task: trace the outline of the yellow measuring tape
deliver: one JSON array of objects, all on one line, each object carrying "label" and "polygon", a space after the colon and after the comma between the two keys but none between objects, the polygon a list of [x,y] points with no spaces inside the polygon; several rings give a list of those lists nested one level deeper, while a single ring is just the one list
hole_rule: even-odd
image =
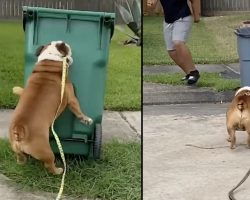
[{"label": "yellow measuring tape", "polygon": [[65,87],[66,77],[68,68],[67,59],[65,56],[63,59],[62,72],[61,89],[61,98],[60,103],[59,105],[56,113],[51,127],[53,135],[56,141],[59,151],[62,161],[63,161],[64,169],[62,177],[61,184],[59,191],[57,195],[56,200],[59,200],[61,198],[63,191],[65,179],[66,171],[66,162],[62,145],[58,136],[54,129],[54,123],[56,119],[58,113],[62,103]]}]

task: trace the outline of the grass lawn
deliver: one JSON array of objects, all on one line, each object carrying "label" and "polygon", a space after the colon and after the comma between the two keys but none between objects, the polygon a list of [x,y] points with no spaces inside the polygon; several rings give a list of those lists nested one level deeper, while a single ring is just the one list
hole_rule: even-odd
[{"label": "grass lawn", "polygon": [[109,59],[108,78],[106,94],[105,99],[105,108],[112,110],[141,110],[141,48],[134,45],[130,45],[124,46],[123,43],[128,38],[122,33],[118,30],[116,30],[112,40]]},{"label": "grass lawn", "polygon": [[[225,79],[221,77],[218,73],[201,73],[201,77],[198,82],[197,85],[199,87],[209,87],[214,89],[218,91],[233,90],[234,90],[239,87],[240,87],[240,81],[236,79]],[[181,85],[185,85],[186,83],[185,81],[181,81],[182,76],[183,78],[183,73],[176,73],[172,74],[165,74],[149,75],[145,75],[143,79],[147,82],[161,83],[164,84]]]},{"label": "grass lawn", "polygon": [[[250,18],[250,14],[245,14],[240,15],[235,15],[219,17],[208,17],[204,18],[197,24],[193,24],[192,32],[189,39],[188,44],[193,56],[194,62],[202,64],[205,63],[225,63],[238,62],[236,35],[234,33],[234,29],[238,27],[241,22]],[[163,39],[163,33],[162,29],[163,21],[163,17],[144,17],[143,36],[143,62],[145,65],[162,64],[174,64],[171,60],[167,55],[165,47],[165,43]]]},{"label": "grass lawn", "polygon": [[[68,167],[65,183],[64,191],[64,195],[70,195],[76,197],[85,197],[93,199],[98,198],[103,199],[115,200],[120,199],[139,200],[141,196],[141,156],[139,143],[134,142],[126,143],[118,143],[117,141],[113,141],[106,144],[104,143],[102,160],[97,162],[85,161],[77,159],[67,159]],[[20,187],[29,190],[41,190],[43,191],[57,193],[59,189],[61,180],[61,176],[54,176],[47,173],[41,162],[33,159],[28,160],[27,164],[21,166],[17,164],[13,153],[10,148],[9,143],[5,140],[0,140],[0,172],[17,182]],[[58,161],[57,163],[62,166]]]},{"label": "grass lawn", "polygon": [[[108,75],[105,102],[105,109],[114,110],[140,110],[141,106],[141,48],[134,46],[125,46],[121,43],[127,39],[128,39],[126,35],[117,30],[116,30],[111,43],[108,71]],[[0,22],[0,47],[0,108],[14,108],[17,102],[17,97],[12,94],[12,86],[23,86],[24,56],[24,35],[21,22],[9,22]]]}]

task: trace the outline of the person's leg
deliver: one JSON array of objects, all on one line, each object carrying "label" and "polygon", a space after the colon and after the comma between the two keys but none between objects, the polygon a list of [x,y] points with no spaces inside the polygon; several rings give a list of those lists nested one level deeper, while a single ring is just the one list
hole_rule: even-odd
[{"label": "person's leg", "polygon": [[188,74],[192,71],[196,70],[196,69],[192,61],[192,58],[190,53],[188,49],[184,43],[180,41],[180,42],[175,41],[174,44],[175,49],[173,50],[168,50],[168,53],[169,55],[176,64],[187,74]]},{"label": "person's leg", "polygon": [[[177,21],[171,24],[164,23],[164,37],[167,48],[168,53],[169,55],[172,59],[186,74],[185,80],[191,79],[195,79],[193,80],[189,80],[188,83],[191,84],[195,83],[199,78],[199,73],[196,69],[192,60],[192,57],[190,52],[188,48],[185,43],[185,41],[186,41],[192,25],[192,16],[185,18]],[[192,75],[191,77],[190,79],[190,75]],[[195,77],[192,76],[195,75]]]},{"label": "person's leg", "polygon": [[189,16],[182,19],[176,21],[173,25],[173,32],[172,39],[175,52],[169,52],[169,56],[170,55],[172,59],[175,59],[175,61],[182,69],[187,75],[186,76],[187,81],[188,79],[188,84],[192,84],[198,81],[198,80],[200,76],[198,71],[195,67],[194,63],[193,62],[192,56],[186,44],[192,25],[192,18],[193,17]]},{"label": "person's leg", "polygon": [[183,64],[183,63],[179,57],[179,55],[177,53],[174,41],[172,40],[173,36],[173,33],[174,23],[170,24],[168,24],[164,22],[164,37],[167,49],[169,55],[176,64],[187,74],[189,73],[189,70],[182,66]]},{"label": "person's leg", "polygon": [[192,71],[196,70],[193,62],[191,54],[187,46],[186,45],[183,41],[179,41],[175,40],[174,42],[173,40],[175,50],[174,51],[170,51],[168,52],[170,56],[175,62],[176,64],[180,66],[183,71],[187,74],[188,74]]},{"label": "person's leg", "polygon": [[199,71],[195,68],[194,63],[193,63],[191,54],[184,42],[180,41],[174,41],[174,44],[175,50],[169,50],[168,52],[170,57],[174,60],[177,65],[179,65],[186,74],[186,76],[182,78],[183,81],[186,80],[188,84],[193,84],[197,82],[200,76]]}]

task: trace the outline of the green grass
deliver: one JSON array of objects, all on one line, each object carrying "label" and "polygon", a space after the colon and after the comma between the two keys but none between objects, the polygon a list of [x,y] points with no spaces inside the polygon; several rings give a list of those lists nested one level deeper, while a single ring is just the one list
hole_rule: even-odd
[{"label": "green grass", "polygon": [[[210,17],[202,18],[201,22],[197,24],[194,24],[188,41],[188,45],[192,53],[193,58],[195,63],[201,63],[199,64],[210,63],[225,63],[238,62],[237,46],[236,37],[234,33],[234,29],[238,27],[241,22],[250,18],[250,14],[244,14],[240,15],[235,15],[219,17]],[[167,54],[163,37],[162,24],[163,26],[163,17],[144,17],[143,36],[143,62],[145,65],[162,64],[174,64],[170,58]]]},{"label": "green grass", "polygon": [[[240,81],[236,79],[225,79],[220,76],[220,74],[216,73],[201,73],[201,77],[198,82],[197,85],[199,87],[206,87],[216,89],[214,90],[219,91],[234,90],[239,87],[240,87]],[[184,81],[180,81],[183,76],[183,74],[179,73],[175,73],[173,74],[165,74],[149,75],[145,75],[143,79],[147,82],[160,83],[165,84],[180,85],[184,85],[187,83]]]},{"label": "green grass", "polygon": [[132,46],[130,45],[124,46],[123,43],[128,38],[117,29],[112,40],[109,60],[110,64],[108,70],[108,74],[107,91],[105,99],[105,108],[113,110],[141,110],[141,48],[134,45]]},{"label": "green grass", "polygon": [[[128,39],[126,35],[116,30],[111,43],[110,52],[106,93],[105,100],[105,109],[114,110],[140,110],[141,106],[141,96],[141,48],[134,46],[124,46],[122,42]],[[24,57],[24,35],[21,22],[0,22],[0,48],[0,108],[14,108],[17,102],[17,97],[12,94],[12,87],[17,85],[21,86],[23,85]]]},{"label": "green grass", "polygon": [[[68,195],[76,197],[98,198],[103,199],[116,200],[120,199],[139,200],[141,195],[141,161],[140,144],[135,142],[125,143],[120,143],[116,141],[109,142],[111,143],[104,144],[102,160],[95,162],[72,159],[67,159],[68,168],[66,176],[64,191],[64,195]],[[23,189],[35,191],[36,190],[57,193],[60,186],[61,176],[54,176],[47,173],[41,162],[30,158],[24,166],[17,164],[13,153],[10,148],[9,143],[5,140],[0,140],[0,172],[16,182]]]},{"label": "green grass", "polygon": [[24,58],[23,54],[24,44],[24,34],[22,28],[21,23],[17,22],[0,22],[0,39],[1,37],[0,44],[0,101],[0,108],[13,108],[17,101],[17,97],[12,94],[12,87],[16,85],[23,85],[23,68]]}]

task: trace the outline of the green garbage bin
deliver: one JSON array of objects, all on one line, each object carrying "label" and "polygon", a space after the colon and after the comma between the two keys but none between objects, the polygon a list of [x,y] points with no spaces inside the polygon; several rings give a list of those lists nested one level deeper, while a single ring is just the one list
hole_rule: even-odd
[{"label": "green garbage bin", "polygon": [[[23,6],[23,26],[25,33],[25,73],[24,77],[25,83],[30,75],[37,60],[35,53],[36,49],[40,46],[47,43],[60,40],[64,41],[70,45],[72,49],[74,63],[69,69],[69,76],[73,84],[75,92],[80,104],[81,109],[92,118],[94,123],[90,126],[82,124],[69,110],[65,110],[60,117],[56,120],[55,129],[61,141],[65,154],[71,154],[82,155],[86,157],[91,157],[98,159],[100,155],[102,132],[102,116],[103,112],[107,64],[108,60],[110,41],[114,31],[114,21],[115,13],[95,12],[42,8],[40,7],[31,7]],[[54,152],[58,154],[58,149],[54,139],[51,135],[50,140],[51,146]]]}]

